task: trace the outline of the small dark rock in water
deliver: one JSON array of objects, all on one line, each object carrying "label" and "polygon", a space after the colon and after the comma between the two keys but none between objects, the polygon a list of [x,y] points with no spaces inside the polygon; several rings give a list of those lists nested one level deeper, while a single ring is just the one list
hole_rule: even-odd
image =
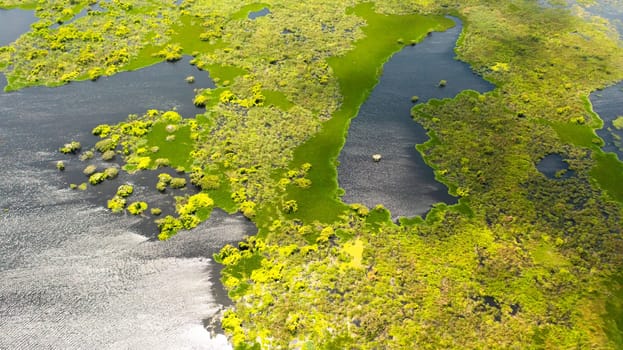
[{"label": "small dark rock in water", "polygon": [[372,159],[376,162],[378,162],[382,159],[382,155],[380,154],[374,154],[373,156],[372,154]]}]

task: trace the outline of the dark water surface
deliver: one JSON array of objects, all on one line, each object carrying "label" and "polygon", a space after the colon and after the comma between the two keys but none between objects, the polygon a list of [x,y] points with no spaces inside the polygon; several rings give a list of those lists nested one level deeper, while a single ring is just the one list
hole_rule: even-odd
[{"label": "dark water surface", "polygon": [[[95,139],[89,132],[96,124],[121,122],[130,113],[141,113],[150,108],[165,109],[176,108],[185,117],[201,112],[192,105],[193,88],[212,86],[208,75],[189,65],[186,58],[177,64],[164,63],[134,72],[123,73],[95,82],[72,83],[58,88],[31,88],[9,93],[0,93],[0,162],[3,166],[0,182],[0,349],[222,349],[228,347],[224,336],[212,336],[204,327],[203,322],[214,318],[227,300],[218,284],[218,266],[208,258],[226,243],[240,240],[245,235],[255,233],[255,228],[243,216],[230,216],[216,210],[211,219],[191,232],[183,232],[166,243],[147,239],[153,233],[141,231],[145,219],[112,214],[104,208],[107,197],[90,188],[85,192],[69,190],[66,175],[55,169],[56,160],[72,158],[58,153],[58,148],[69,139],[79,140],[85,145],[92,145]],[[139,176],[120,175],[119,183],[128,181],[135,185],[136,195],[157,204],[171,200],[169,196],[147,191],[154,188]],[[85,166],[75,158],[67,162],[68,170]],[[196,84],[187,84],[183,79],[192,73],[196,78]],[[2,76],[0,86],[7,82]]]},{"label": "dark water surface", "polygon": [[[340,185],[346,192],[342,199],[348,203],[362,203],[370,207],[382,204],[391,211],[393,217],[422,215],[436,202],[455,203],[456,199],[448,194],[446,186],[436,181],[432,170],[424,161],[414,145],[429,140],[423,128],[412,120],[409,110],[414,106],[410,98],[415,95],[419,96],[419,102],[424,102],[432,98],[452,97],[467,88],[482,92],[492,90],[492,85],[473,73],[467,64],[454,59],[454,47],[462,28],[461,22],[455,19],[456,26],[444,32],[434,33],[415,46],[409,46],[394,55],[384,66],[380,81],[351,123],[345,145],[339,157],[338,179]],[[376,164],[372,159],[372,154],[382,154],[382,160]],[[447,80],[446,87],[438,87],[439,80]]]},{"label": "dark water surface", "polygon": [[27,32],[30,28],[30,24],[34,23],[37,19],[34,14],[34,11],[20,10],[21,9],[4,10],[0,9],[0,46],[4,46],[9,44],[16,40],[21,34]]},{"label": "dark water surface", "polygon": [[619,116],[623,116],[623,81],[603,90],[593,92],[590,96],[590,100],[594,110],[605,123],[602,129],[597,130],[597,134],[606,142],[602,149],[607,152],[613,152],[617,154],[619,160],[623,160],[623,130],[616,129],[613,125],[613,121]]}]

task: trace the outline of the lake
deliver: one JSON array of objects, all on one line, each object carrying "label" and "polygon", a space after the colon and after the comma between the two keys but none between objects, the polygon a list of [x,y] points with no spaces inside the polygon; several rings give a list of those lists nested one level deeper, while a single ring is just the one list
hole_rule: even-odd
[{"label": "lake", "polygon": [[[425,130],[411,118],[412,96],[417,95],[419,104],[433,98],[453,97],[463,90],[470,89],[482,92],[491,90],[495,87],[472,72],[467,64],[454,59],[454,47],[462,28],[462,23],[454,18],[456,26],[444,32],[434,32],[417,45],[406,47],[391,57],[383,67],[382,76],[366,102],[362,105],[358,114],[351,122],[346,142],[339,157],[338,177],[339,185],[346,191],[342,199],[348,203],[362,203],[369,207],[382,204],[391,211],[393,217],[410,217],[424,214],[437,202],[456,203],[456,198],[449,195],[447,187],[434,179],[433,171],[423,160],[415,145],[428,141]],[[379,163],[372,160],[372,154],[381,154],[382,159]],[[438,87],[440,80],[447,80],[446,87]]]}]

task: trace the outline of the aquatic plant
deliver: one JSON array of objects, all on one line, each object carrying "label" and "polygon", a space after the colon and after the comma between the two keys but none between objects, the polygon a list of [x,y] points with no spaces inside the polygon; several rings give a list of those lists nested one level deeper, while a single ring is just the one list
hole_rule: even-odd
[{"label": "aquatic plant", "polygon": [[107,177],[105,173],[101,172],[96,172],[89,176],[89,183],[92,185],[96,185],[104,181]]},{"label": "aquatic plant", "polygon": [[70,143],[63,144],[65,145],[59,149],[60,152],[66,154],[74,154],[81,150],[81,146],[80,142],[75,141],[71,141]]},{"label": "aquatic plant", "polygon": [[107,138],[97,142],[95,145],[95,149],[101,153],[114,150],[117,146],[117,142],[111,138]]},{"label": "aquatic plant", "polygon": [[148,204],[145,202],[140,201],[138,202],[134,202],[128,205],[127,208],[128,212],[133,215],[139,215],[141,214],[148,209]]},{"label": "aquatic plant", "polygon": [[93,151],[89,150],[85,151],[80,154],[80,158],[78,158],[82,161],[85,161],[93,158],[94,156],[94,155]]},{"label": "aquatic plant", "polygon": [[104,170],[104,175],[106,179],[113,179],[117,177],[119,172],[119,169],[116,167],[109,167]]},{"label": "aquatic plant", "polygon": [[97,171],[97,166],[92,164],[87,166],[83,169],[83,174],[87,176],[89,176],[93,174]]},{"label": "aquatic plant", "polygon": [[103,152],[101,156],[102,160],[107,161],[113,160],[116,154],[117,153],[113,150],[108,150],[108,151]]},{"label": "aquatic plant", "polygon": [[128,184],[123,184],[118,187],[116,194],[116,196],[123,198],[130,196],[133,192],[134,191],[134,187],[132,185]]},{"label": "aquatic plant", "polygon": [[159,158],[155,159],[154,163],[157,168],[170,166],[171,163],[169,159],[165,158]]},{"label": "aquatic plant", "polygon": [[174,189],[178,189],[186,187],[186,180],[185,178],[181,178],[177,177],[179,178],[172,178],[170,181],[170,187]]},{"label": "aquatic plant", "polygon": [[289,214],[295,213],[298,209],[298,205],[296,201],[294,200],[290,200],[283,203],[282,208],[283,212]]},{"label": "aquatic plant", "polygon": [[125,208],[126,204],[126,199],[122,197],[118,196],[114,196],[112,199],[108,200],[107,205],[108,209],[109,209],[114,213],[118,213],[122,212]]}]

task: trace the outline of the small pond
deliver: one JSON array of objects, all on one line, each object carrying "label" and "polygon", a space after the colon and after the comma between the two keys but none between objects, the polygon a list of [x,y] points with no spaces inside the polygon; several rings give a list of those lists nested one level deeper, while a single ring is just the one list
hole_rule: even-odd
[{"label": "small pond", "polygon": [[248,17],[250,19],[256,19],[256,18],[265,16],[271,13],[269,9],[265,7],[265,8],[262,9],[258,11],[255,11],[249,12]]},{"label": "small pond", "polygon": [[558,154],[549,154],[542,159],[537,165],[537,169],[543,174],[547,177],[551,179],[564,179],[568,178],[572,176],[574,172],[571,170],[569,170],[569,166],[562,156]]}]

